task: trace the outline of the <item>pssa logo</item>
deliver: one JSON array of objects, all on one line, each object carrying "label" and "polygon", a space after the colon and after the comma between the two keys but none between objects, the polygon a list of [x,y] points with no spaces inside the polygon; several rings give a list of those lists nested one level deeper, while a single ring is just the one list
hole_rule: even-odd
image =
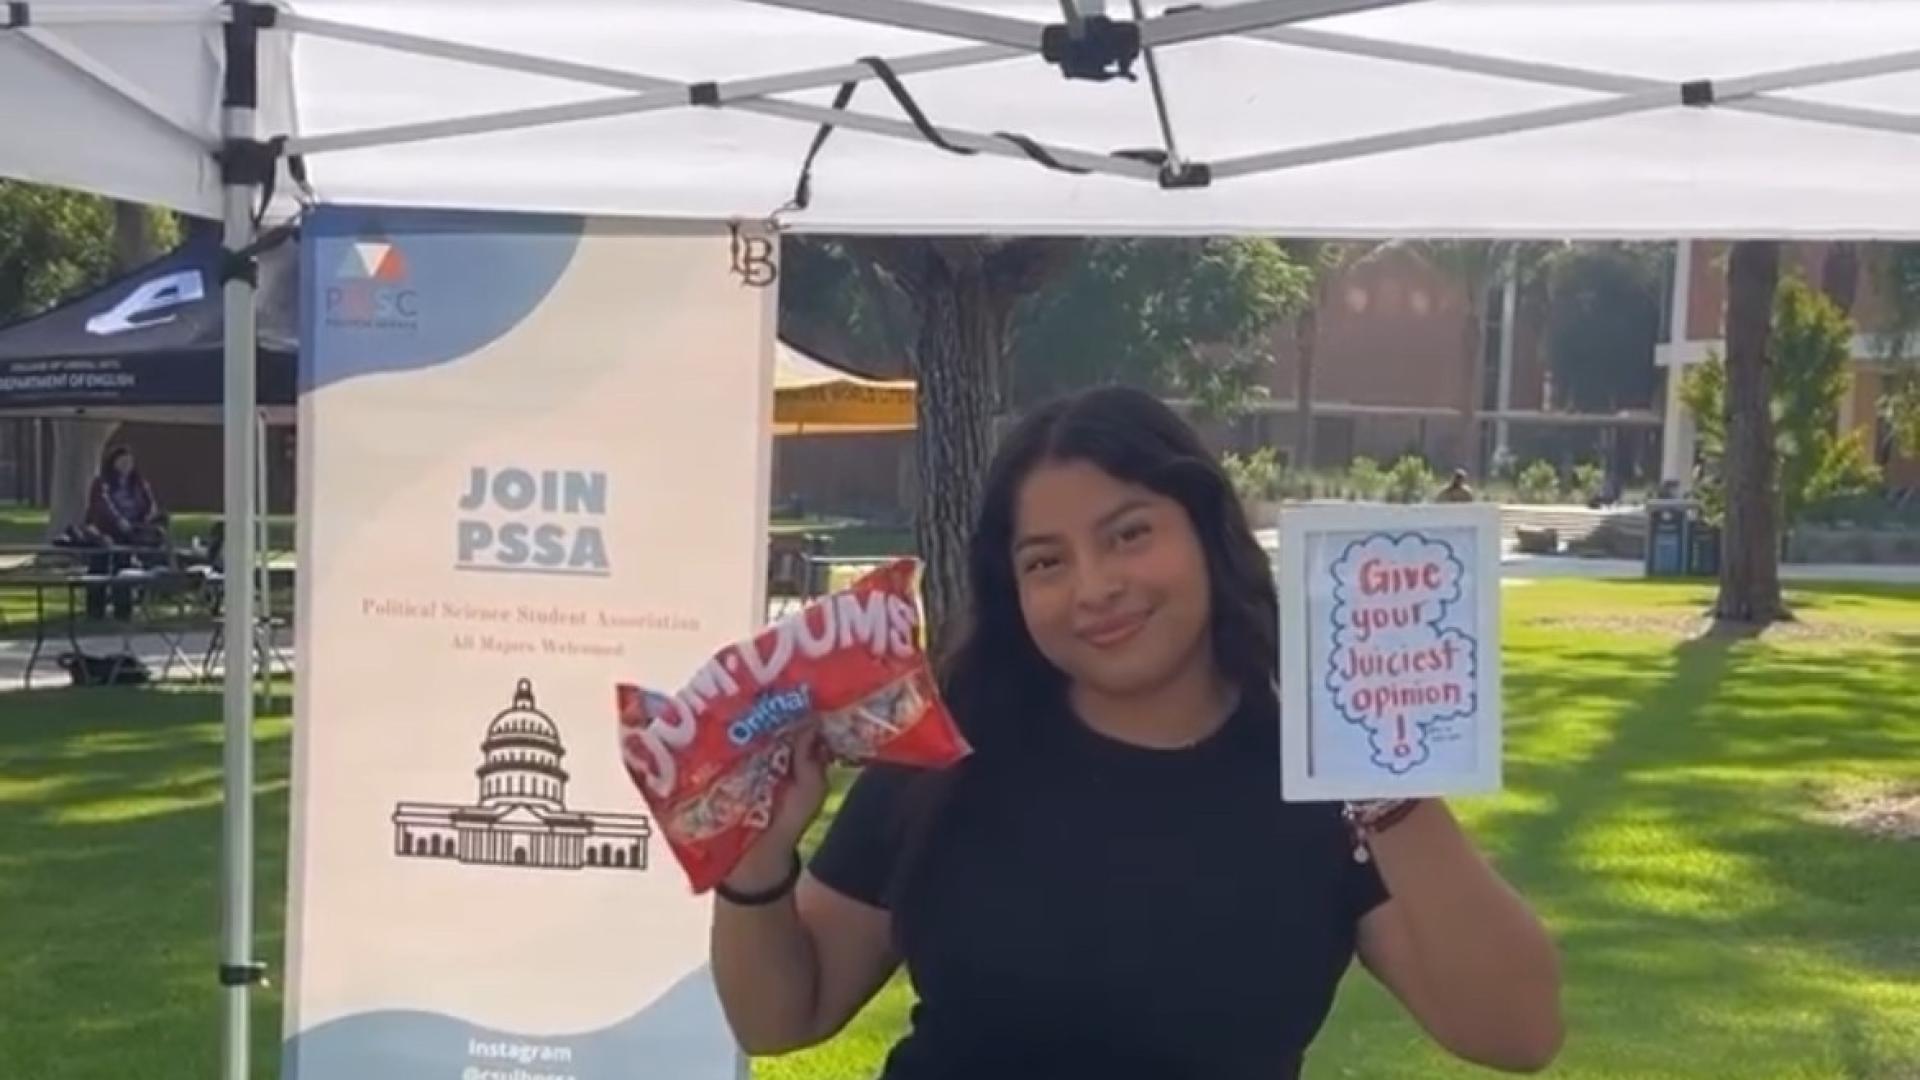
[{"label": "pssa logo", "polygon": [[455,568],[459,570],[602,577],[612,572],[603,528],[608,511],[608,475],[602,471],[480,466],[471,468],[458,503]]},{"label": "pssa logo", "polygon": [[325,290],[325,314],[329,325],[360,328],[412,330],[418,326],[419,296],[410,286],[410,267],[402,247],[388,240],[366,239],[349,242]]}]

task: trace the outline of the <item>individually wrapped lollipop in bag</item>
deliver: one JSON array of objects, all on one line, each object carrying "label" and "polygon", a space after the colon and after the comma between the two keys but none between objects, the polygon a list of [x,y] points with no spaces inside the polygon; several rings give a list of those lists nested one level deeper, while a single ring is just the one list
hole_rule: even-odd
[{"label": "individually wrapped lollipop in bag", "polygon": [[767,825],[792,776],[795,745],[802,733],[815,728],[833,756],[852,763],[881,762],[929,768],[948,767],[970,751],[941,700],[924,646],[915,561],[903,559],[875,570],[844,590],[827,595],[744,641],[729,645],[710,658],[678,693],[671,695],[624,683],[617,688],[622,758],[697,892],[704,892],[724,878]]}]

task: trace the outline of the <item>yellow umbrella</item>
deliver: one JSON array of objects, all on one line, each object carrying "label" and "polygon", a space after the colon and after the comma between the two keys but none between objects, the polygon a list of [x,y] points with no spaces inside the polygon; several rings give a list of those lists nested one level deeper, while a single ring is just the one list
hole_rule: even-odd
[{"label": "yellow umbrella", "polygon": [[908,431],[915,429],[916,386],[912,380],[879,380],[856,375],[807,354],[782,341],[776,341],[774,429],[775,435],[868,433]]}]

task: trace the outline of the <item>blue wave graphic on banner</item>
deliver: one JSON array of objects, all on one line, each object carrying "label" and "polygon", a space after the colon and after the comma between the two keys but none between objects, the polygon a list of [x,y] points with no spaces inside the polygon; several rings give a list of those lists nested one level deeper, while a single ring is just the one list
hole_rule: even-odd
[{"label": "blue wave graphic on banner", "polygon": [[424,1076],[462,1080],[734,1080],[739,1075],[737,1052],[730,1042],[717,1046],[714,1034],[727,1031],[707,969],[691,973],[637,1014],[601,1031],[570,1035],[532,1036],[493,1030],[442,1014],[422,1011],[388,1010],[353,1015],[324,1023],[285,1041],[283,1080],[418,1080]]},{"label": "blue wave graphic on banner", "polygon": [[303,225],[300,388],[303,393],[343,380],[378,373],[421,369],[456,360],[501,337],[537,309],[565,272],[578,247],[585,220],[577,217],[326,206],[315,210]]}]

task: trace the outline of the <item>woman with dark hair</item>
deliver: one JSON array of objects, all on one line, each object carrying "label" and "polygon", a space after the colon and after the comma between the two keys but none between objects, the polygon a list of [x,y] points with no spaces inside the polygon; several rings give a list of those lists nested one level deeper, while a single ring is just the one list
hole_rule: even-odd
[{"label": "woman with dark hair", "polygon": [[[85,522],[89,530],[114,546],[158,549],[166,544],[165,527],[166,519],[150,486],[138,470],[131,450],[123,445],[109,448],[90,487]],[[93,556],[88,567],[93,574],[114,574],[132,563],[125,554],[109,552]],[[131,616],[132,591],[124,586],[112,589],[115,616],[123,621]],[[99,620],[106,612],[106,590],[91,586],[87,591],[88,617]]]},{"label": "woman with dark hair", "polygon": [[164,541],[164,516],[150,486],[138,470],[132,450],[124,446],[116,446],[107,451],[90,488],[86,524],[114,543],[126,546],[156,546]]},{"label": "woman with dark hair", "polygon": [[991,467],[969,553],[971,615],[943,670],[944,694],[977,753],[941,774],[871,767],[856,780],[812,864],[803,871],[795,847],[825,800],[825,762],[810,748],[771,826],[717,892],[712,965],[729,1024],[748,1053],[782,1053],[834,1035],[904,962],[919,996],[910,1031],[887,1058],[886,1080],[1099,1076],[1280,1080],[1295,1077],[1355,954],[1441,1046],[1464,1059],[1518,1072],[1545,1067],[1562,1042],[1557,949],[1526,904],[1479,855],[1442,802],[1349,806],[1282,803],[1279,786],[1276,594],[1270,567],[1222,470],[1178,416],[1146,394],[1102,388],[1037,411],[1010,433]]}]

